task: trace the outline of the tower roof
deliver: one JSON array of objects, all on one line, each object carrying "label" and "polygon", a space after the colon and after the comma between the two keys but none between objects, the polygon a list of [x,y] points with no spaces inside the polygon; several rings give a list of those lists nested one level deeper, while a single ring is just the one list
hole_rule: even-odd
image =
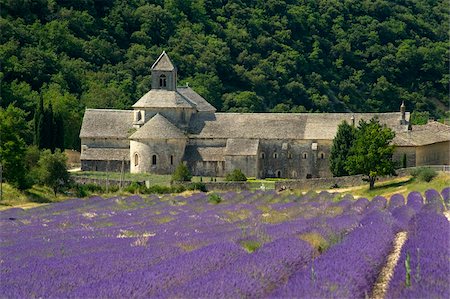
[{"label": "tower roof", "polygon": [[165,51],[164,50],[152,66],[151,68],[152,72],[153,70],[162,71],[171,71],[175,70],[175,68],[170,59]]},{"label": "tower roof", "polygon": [[154,116],[143,126],[128,138],[133,140],[142,139],[185,139],[186,137],[179,129],[163,116],[158,113]]},{"label": "tower roof", "polygon": [[151,89],[135,103],[132,107],[135,108],[195,108],[195,104],[192,103],[177,91],[172,91],[161,89]]}]

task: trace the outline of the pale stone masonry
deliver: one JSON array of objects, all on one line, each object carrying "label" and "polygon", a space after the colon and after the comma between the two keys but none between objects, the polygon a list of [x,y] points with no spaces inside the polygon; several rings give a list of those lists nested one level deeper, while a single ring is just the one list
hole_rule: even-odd
[{"label": "pale stone masonry", "polygon": [[331,145],[339,124],[343,121],[356,124],[362,119],[368,120],[374,116],[397,133],[393,143],[397,146],[394,158],[399,162],[405,154],[407,158],[407,166],[449,164],[450,127],[433,121],[423,126],[411,126],[409,122],[410,113],[406,112],[404,104],[400,107],[400,112],[380,113],[217,113],[215,108],[191,88],[177,86],[177,71],[167,54],[163,52],[152,66],[152,88],[132,106],[133,110],[87,109],[85,113],[80,134],[81,142],[81,158],[82,170],[111,171],[129,171],[133,173],[147,172],[161,174],[171,174],[179,163],[186,163],[194,175],[205,176],[223,176],[239,167],[248,177],[275,177],[294,178],[327,177],[331,176],[329,169],[329,157]]}]

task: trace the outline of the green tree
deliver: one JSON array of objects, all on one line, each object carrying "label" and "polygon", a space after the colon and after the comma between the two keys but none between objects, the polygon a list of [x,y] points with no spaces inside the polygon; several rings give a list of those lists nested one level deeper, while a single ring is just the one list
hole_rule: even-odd
[{"label": "green tree", "polygon": [[49,150],[44,150],[38,162],[39,171],[38,169],[40,183],[49,187],[53,190],[56,198],[57,192],[68,186],[70,181],[70,177],[68,172],[66,163],[67,159],[66,155],[58,149],[53,153]]},{"label": "green tree", "polygon": [[177,167],[172,175],[172,180],[175,181],[179,182],[190,181],[192,178],[192,176],[188,168],[184,163],[180,163]]},{"label": "green tree", "polygon": [[367,176],[367,180],[369,181],[369,188],[373,189],[377,177],[387,175],[395,175],[395,164],[392,160],[392,156],[394,151],[394,147],[391,143],[396,134],[388,127],[380,124],[377,118],[373,118],[368,122],[361,120],[356,133],[356,138],[350,150],[349,156],[348,156],[345,168],[351,176],[352,175],[361,174]]},{"label": "green tree", "polygon": [[44,148],[43,136],[44,134],[44,108],[43,99],[44,98],[40,97],[38,106],[35,111],[34,116],[34,144],[40,149]]},{"label": "green tree", "polygon": [[27,114],[22,110],[10,104],[6,109],[0,108],[0,160],[3,170],[3,176],[5,180],[15,187],[23,190],[30,187],[30,182],[28,179],[24,157],[26,150],[26,144],[24,140],[26,134],[28,134],[29,130],[27,123],[25,119]]},{"label": "green tree", "polygon": [[354,127],[350,125],[344,120],[338,127],[336,136],[333,141],[330,154],[330,170],[335,177],[350,175],[349,173],[345,168],[346,162],[348,158],[350,150],[354,142],[355,138],[356,131]]},{"label": "green tree", "polygon": [[231,173],[227,174],[225,180],[228,181],[247,181],[247,178],[243,172],[239,169],[234,169]]}]

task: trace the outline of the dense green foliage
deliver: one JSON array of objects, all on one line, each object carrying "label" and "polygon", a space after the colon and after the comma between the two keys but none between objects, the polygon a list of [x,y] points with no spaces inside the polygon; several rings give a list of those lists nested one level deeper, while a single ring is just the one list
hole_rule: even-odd
[{"label": "dense green foliage", "polygon": [[26,143],[27,133],[30,131],[25,120],[26,115],[24,111],[13,106],[14,105],[9,105],[6,109],[0,108],[0,164],[2,168],[2,177],[12,185],[17,188],[22,189],[27,189],[30,185],[27,176],[26,166],[24,158],[26,151]]},{"label": "dense green foliage", "polygon": [[180,163],[177,167],[172,175],[172,180],[176,182],[180,182],[189,181],[192,179],[192,175],[186,165],[182,163]]},{"label": "dense green foliage", "polygon": [[392,159],[394,148],[391,142],[395,136],[395,133],[385,125],[381,125],[377,119],[373,118],[368,122],[361,120],[356,130],[355,138],[348,154],[345,167],[350,175],[362,174],[367,176],[370,185],[370,189],[373,189],[377,177],[387,175],[395,175],[395,164]]},{"label": "dense green foliage", "polygon": [[66,155],[59,150],[56,150],[53,154],[50,150],[46,150],[41,153],[40,158],[38,162],[38,168],[37,173],[39,174],[38,179],[40,183],[49,187],[53,189],[55,196],[57,192],[62,190],[64,188],[69,187],[70,179],[66,164],[67,159]]},{"label": "dense green foliage", "polygon": [[243,172],[239,169],[234,169],[233,171],[227,174],[225,180],[228,181],[247,181],[247,178]]},{"label": "dense green foliage", "polygon": [[261,111],[293,112],[316,111],[397,111],[403,99],[409,111],[430,111],[433,117],[439,116],[447,109],[448,81],[448,3],[443,0],[432,1],[422,0],[350,0],[338,1],[268,0],[230,1],[208,0],[118,0],[114,1],[2,0],[0,25],[1,95],[1,106],[5,108],[11,103],[27,112],[27,120],[31,120],[42,96],[46,108],[52,103],[53,112],[64,120],[64,147],[77,149],[79,145],[78,135],[84,108],[128,108],[150,88],[150,67],[162,50],[166,50],[178,68],[181,81],[189,84],[220,110],[248,112]]},{"label": "dense green foliage", "polygon": [[354,127],[350,125],[344,120],[338,127],[337,133],[333,141],[330,153],[330,170],[334,176],[344,176],[349,175],[348,171],[345,168],[346,162],[351,148],[355,139],[355,134],[356,132]]}]

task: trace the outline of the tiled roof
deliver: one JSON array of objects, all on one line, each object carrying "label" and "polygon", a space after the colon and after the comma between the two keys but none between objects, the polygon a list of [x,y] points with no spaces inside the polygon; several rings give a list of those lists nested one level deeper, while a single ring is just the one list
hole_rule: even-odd
[{"label": "tiled roof", "polygon": [[163,51],[161,55],[158,58],[153,65],[152,64],[151,70],[168,71],[173,71],[175,68],[165,51]]},{"label": "tiled roof", "polygon": [[132,125],[133,121],[134,113],[132,110],[121,110],[99,109],[86,109],[84,116],[80,133],[80,138],[113,138],[126,139],[129,135],[133,127]]},{"label": "tiled roof", "polygon": [[[387,125],[395,131],[403,130],[405,126],[400,126],[399,123],[401,117],[400,113],[302,113],[298,114],[290,113],[216,113],[212,115],[196,115],[192,118],[189,131],[192,138],[219,138],[226,139],[230,138],[269,139],[294,139],[317,140],[332,140],[336,134],[338,126],[341,122],[345,120],[350,124],[352,115],[354,115],[356,124],[362,119],[368,120],[377,115],[380,122]],[[409,114],[408,112],[405,119],[409,120]]]},{"label": "tiled roof", "polygon": [[130,159],[129,149],[111,148],[84,148],[81,153],[81,160],[102,160],[129,161]]},{"label": "tiled roof", "polygon": [[179,129],[163,116],[159,114],[156,114],[140,128],[136,132],[132,134],[129,138],[134,140],[141,139],[185,139],[186,137]]},{"label": "tiled roof", "polygon": [[185,159],[191,162],[198,161],[225,161],[224,156],[224,147],[200,147],[193,145],[188,145],[185,150],[185,152],[184,159]]},{"label": "tiled roof", "polygon": [[450,126],[442,124],[435,121],[431,121],[424,125],[415,125],[408,131],[398,132],[395,137],[393,143],[399,146],[421,146],[450,140]]},{"label": "tiled roof", "polygon": [[203,112],[201,111],[211,112],[215,112],[216,108],[214,107],[209,103],[201,96],[192,89],[193,88],[187,87],[178,87],[177,90],[179,93],[189,100],[194,103],[198,111]]},{"label": "tiled roof", "polygon": [[226,144],[225,153],[223,154],[230,156],[253,156],[257,155],[258,150],[259,146],[259,139],[228,139]]},{"label": "tiled roof", "polygon": [[161,89],[151,89],[135,103],[132,107],[135,108],[195,108],[195,104],[192,103],[181,94],[176,91],[172,91]]}]

